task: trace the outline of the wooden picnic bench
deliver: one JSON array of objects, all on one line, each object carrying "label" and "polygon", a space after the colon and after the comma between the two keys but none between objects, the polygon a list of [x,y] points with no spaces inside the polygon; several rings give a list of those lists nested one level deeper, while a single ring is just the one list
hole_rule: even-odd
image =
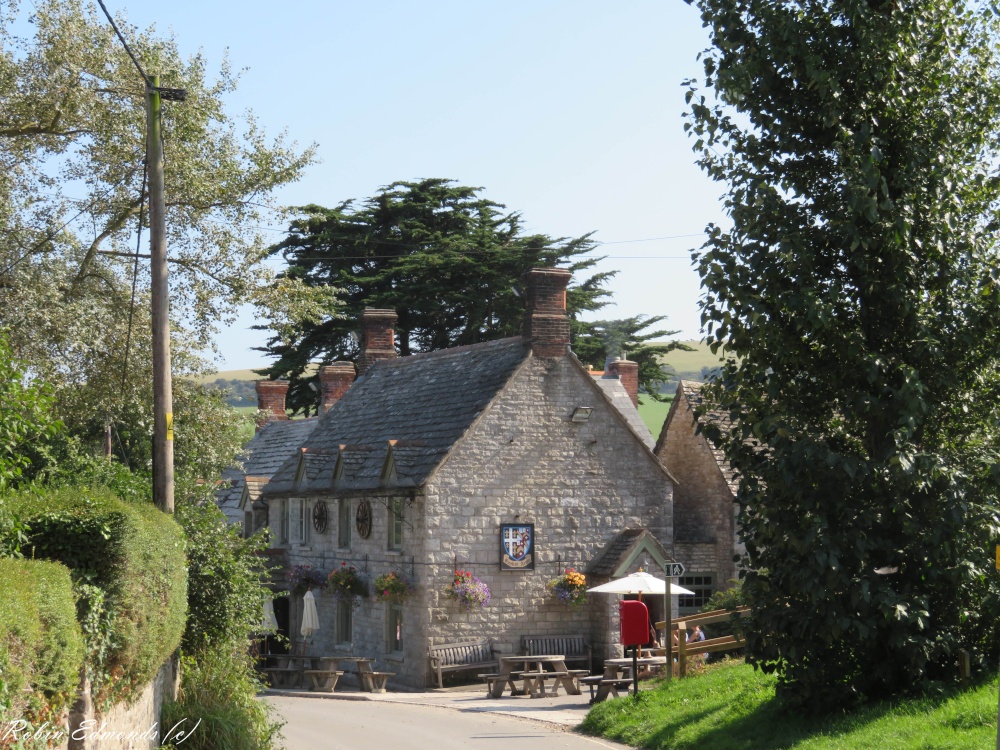
[{"label": "wooden picnic bench", "polygon": [[618,689],[622,689],[627,693],[632,683],[632,679],[628,677],[616,677],[610,678],[603,675],[595,675],[580,678],[580,683],[588,686],[590,690],[590,703],[598,702],[596,695],[602,693],[606,696],[609,694],[614,697],[618,697]]},{"label": "wooden picnic bench", "polygon": [[581,635],[524,635],[521,639],[522,653],[529,655],[560,654],[564,655],[567,666],[578,664],[587,669],[588,675],[592,665],[592,649],[586,638]]},{"label": "wooden picnic bench", "polygon": [[429,657],[431,669],[436,673],[438,687],[443,689],[443,674],[447,672],[456,672],[476,669],[495,668],[497,664],[493,649],[488,638],[472,641],[442,644],[429,647]]},{"label": "wooden picnic bench", "polygon": [[303,670],[303,674],[309,677],[312,683],[312,689],[317,692],[333,692],[340,677],[345,673],[339,670]]}]

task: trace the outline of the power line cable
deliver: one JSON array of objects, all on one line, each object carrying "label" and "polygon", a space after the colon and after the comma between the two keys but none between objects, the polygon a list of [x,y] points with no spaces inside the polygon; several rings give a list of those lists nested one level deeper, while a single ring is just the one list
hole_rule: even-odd
[{"label": "power line cable", "polygon": [[140,190],[140,201],[138,217],[137,239],[135,257],[133,268],[133,275],[130,306],[123,366],[121,391],[124,398],[128,362],[130,351],[130,343],[133,325],[136,293],[143,221],[143,208],[146,196],[146,184],[148,172],[148,164],[144,159],[143,177]]},{"label": "power line cable", "polygon": [[99,4],[119,39],[122,45],[129,56],[148,87],[152,87],[151,81],[134,55],[128,45],[125,39],[102,0],[98,0]]},{"label": "power line cable", "polygon": [[36,252],[42,245],[53,240],[58,233],[72,223],[128,180],[130,176],[126,176],[93,199],[76,214],[68,220],[49,232],[39,241],[29,248],[15,238],[14,243],[26,251],[23,255],[7,266],[0,274],[5,275],[22,262]]}]

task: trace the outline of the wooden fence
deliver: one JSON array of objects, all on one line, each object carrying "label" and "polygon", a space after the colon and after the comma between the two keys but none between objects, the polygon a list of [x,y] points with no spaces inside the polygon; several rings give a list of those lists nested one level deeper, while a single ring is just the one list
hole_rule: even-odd
[{"label": "wooden fence", "polygon": [[[690,656],[734,650],[745,646],[745,639],[731,635],[687,643],[687,631],[696,625],[700,626],[729,621],[736,617],[745,617],[749,612],[749,607],[740,607],[735,610],[717,610],[693,615],[669,622],[672,637],[676,633],[676,646],[679,677],[685,677],[687,670],[687,661]],[[665,620],[654,624],[658,631],[666,631],[669,625]],[[657,650],[658,655],[666,655],[666,648]]]}]

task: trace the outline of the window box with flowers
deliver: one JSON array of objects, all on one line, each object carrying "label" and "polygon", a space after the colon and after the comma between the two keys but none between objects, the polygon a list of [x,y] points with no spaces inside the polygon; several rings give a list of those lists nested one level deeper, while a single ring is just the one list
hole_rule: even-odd
[{"label": "window box with flowers", "polygon": [[396,570],[379,576],[373,581],[373,597],[378,601],[397,603],[401,602],[413,591],[413,585]]},{"label": "window box with flowers", "polygon": [[491,593],[487,584],[467,571],[456,570],[452,581],[445,589],[445,595],[454,600],[461,606],[468,611],[474,608],[483,608],[490,601]]},{"label": "window box with flowers", "polygon": [[294,596],[301,596],[311,589],[324,590],[327,588],[327,575],[313,566],[297,564],[292,567],[287,576],[291,592]]},{"label": "window box with flowers", "polygon": [[331,572],[327,579],[328,589],[338,601],[350,601],[358,597],[366,597],[369,592],[368,585],[354,566],[349,566],[346,562],[342,562],[340,567]]},{"label": "window box with flowers", "polygon": [[578,607],[586,602],[586,576],[573,568],[567,568],[564,574],[548,582],[547,587],[554,597],[561,602],[573,607]]}]

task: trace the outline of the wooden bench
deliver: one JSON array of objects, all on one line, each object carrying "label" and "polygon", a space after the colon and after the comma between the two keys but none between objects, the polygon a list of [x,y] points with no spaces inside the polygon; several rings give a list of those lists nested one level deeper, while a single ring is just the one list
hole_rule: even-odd
[{"label": "wooden bench", "polygon": [[531,655],[560,654],[564,655],[567,666],[574,664],[579,664],[587,669],[589,673],[592,663],[592,649],[585,636],[575,635],[526,635],[521,638],[522,653]]},{"label": "wooden bench", "polygon": [[326,670],[303,670],[303,674],[307,675],[311,680],[314,691],[321,692],[333,692],[339,679],[343,675],[344,671]]},{"label": "wooden bench", "polygon": [[298,684],[298,679],[302,672],[301,669],[293,667],[271,667],[261,670],[267,675],[272,678],[272,685],[277,688],[290,688]]},{"label": "wooden bench", "polygon": [[376,693],[386,693],[386,684],[389,677],[395,676],[395,673],[374,671],[368,672],[366,671],[357,673],[362,682],[363,688],[369,692]]},{"label": "wooden bench", "polygon": [[524,694],[517,688],[516,681],[521,676],[521,672],[512,672],[506,676],[495,673],[481,673],[476,676],[485,681],[487,689],[487,697],[493,697],[494,685],[501,680],[505,681],[510,688],[512,696]]},{"label": "wooden bench", "polygon": [[443,688],[443,673],[489,668],[496,668],[497,662],[489,639],[484,638],[476,641],[443,644],[429,647],[429,656],[431,669],[436,673],[438,688]]},{"label": "wooden bench", "polygon": [[[633,683],[632,678],[608,678],[601,675],[594,675],[580,678],[580,683],[588,686],[590,690],[590,702],[593,703],[597,701],[595,693],[595,688],[597,688],[597,694],[606,693],[610,692],[611,696],[618,697],[618,688],[623,688],[627,693],[629,688]],[[602,691],[601,687],[606,687],[608,691]]]},{"label": "wooden bench", "polygon": [[570,676],[569,671],[524,671],[519,675],[523,682],[523,690],[534,698],[546,696],[546,682],[553,679],[552,692],[553,696],[558,695],[558,688],[561,682]]}]

